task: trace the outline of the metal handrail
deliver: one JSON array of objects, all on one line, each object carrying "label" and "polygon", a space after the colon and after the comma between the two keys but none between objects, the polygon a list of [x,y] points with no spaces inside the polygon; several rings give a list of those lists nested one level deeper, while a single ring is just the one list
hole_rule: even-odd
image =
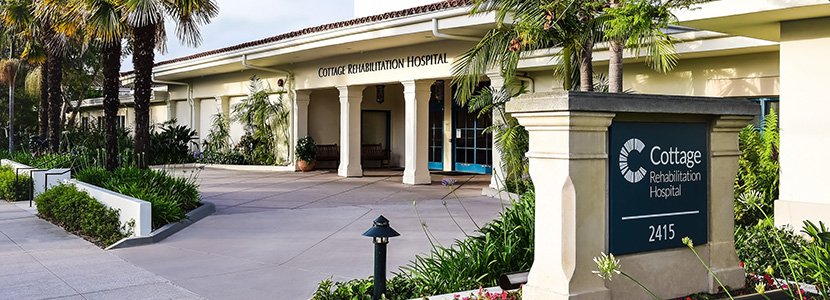
[{"label": "metal handrail", "polygon": [[64,171],[59,173],[52,172],[54,173],[45,173],[44,176],[44,191],[46,190],[48,186],[48,182],[49,176],[56,175],[63,175],[67,173],[71,172],[71,169],[68,169]]},{"label": "metal handrail", "polygon": [[15,201],[19,201],[17,192],[16,191],[17,184],[19,183],[19,175],[21,170],[24,170],[29,171],[29,175],[32,179],[30,183],[29,190],[30,201],[29,202],[30,207],[32,207],[32,201],[34,197],[33,193],[34,183],[33,176],[30,175],[34,171],[47,171],[37,168],[31,167],[27,167],[25,168],[16,168],[15,171],[15,179],[14,183],[15,191]]},{"label": "metal handrail", "polygon": [[56,175],[63,175],[67,173],[71,172],[71,169],[67,169],[67,170],[57,173],[59,172],[54,172],[50,173],[48,172],[44,174],[44,191],[46,191],[48,186],[48,182],[49,176]]}]

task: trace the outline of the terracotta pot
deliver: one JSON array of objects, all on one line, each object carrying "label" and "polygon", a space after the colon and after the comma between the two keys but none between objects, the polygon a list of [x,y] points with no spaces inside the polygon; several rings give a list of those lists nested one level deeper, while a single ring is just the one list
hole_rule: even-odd
[{"label": "terracotta pot", "polygon": [[297,169],[303,172],[311,171],[315,170],[316,166],[316,160],[314,161],[308,162],[303,160],[299,160],[297,163]]}]

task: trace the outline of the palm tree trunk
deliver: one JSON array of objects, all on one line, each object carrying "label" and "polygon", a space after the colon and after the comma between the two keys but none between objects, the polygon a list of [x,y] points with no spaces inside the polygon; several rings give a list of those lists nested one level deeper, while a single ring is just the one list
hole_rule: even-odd
[{"label": "palm tree trunk", "polygon": [[[623,41],[618,38],[611,38],[609,44],[610,44],[609,49],[610,55],[609,62],[608,85],[608,91],[611,93],[621,93],[623,90],[623,54],[624,46]],[[613,0],[609,4],[611,9],[617,8],[621,5],[619,0]]]},{"label": "palm tree trunk", "polygon": [[573,89],[572,63],[572,48],[568,46],[563,48],[562,62],[564,67],[563,88],[565,91],[569,91]]},{"label": "palm tree trunk", "polygon": [[14,107],[15,103],[14,94],[14,82],[9,87],[9,111],[8,146],[8,152],[10,153],[14,152],[15,145],[14,136]]},{"label": "palm tree trunk", "polygon": [[623,92],[623,50],[624,48],[623,43],[613,38],[610,42],[610,49],[609,74],[608,78],[609,82],[609,93],[619,93]]},{"label": "palm tree trunk", "polygon": [[49,99],[49,143],[51,152],[56,153],[60,151],[60,139],[62,130],[61,117],[61,112],[63,105],[61,86],[62,80],[62,55],[58,54],[51,50],[48,56],[48,91]]},{"label": "palm tree trunk", "polygon": [[49,84],[48,77],[48,63],[44,62],[41,66],[41,77],[40,94],[39,129],[39,134],[40,138],[46,139],[48,135],[49,129],[49,93],[48,88]]},{"label": "palm tree trunk", "polygon": [[580,50],[580,91],[593,91],[594,89],[593,77],[592,54],[594,44],[592,40],[588,39],[590,40],[584,42]]},{"label": "palm tree trunk", "polygon": [[117,158],[118,152],[117,121],[117,113],[120,105],[119,94],[120,81],[119,74],[121,66],[121,41],[115,41],[105,44],[102,50],[102,62],[104,79],[103,84],[105,123],[106,145],[106,169],[112,170],[118,167],[118,162]]},{"label": "palm tree trunk", "polygon": [[134,87],[135,117],[135,148],[136,160],[140,168],[146,168],[150,157],[149,122],[149,107],[152,90],[152,75],[154,60],[154,51],[156,44],[156,24],[134,28],[133,33],[134,38],[133,43],[133,62],[135,73]]}]

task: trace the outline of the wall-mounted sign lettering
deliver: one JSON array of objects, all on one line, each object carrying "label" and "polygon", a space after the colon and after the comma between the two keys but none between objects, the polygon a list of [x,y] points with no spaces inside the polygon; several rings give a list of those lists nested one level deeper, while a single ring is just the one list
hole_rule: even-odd
[{"label": "wall-mounted sign lettering", "polygon": [[684,246],[680,240],[684,237],[689,237],[697,244],[708,243],[708,154],[707,125],[702,123],[660,123],[614,122],[609,131],[609,252],[619,255],[673,248]]},{"label": "wall-mounted sign lettering", "polygon": [[318,68],[318,77],[322,78],[336,76],[340,76],[350,74],[356,74],[381,71],[430,66],[449,63],[447,57],[447,53],[435,53],[437,54],[420,55],[416,55],[399,58],[351,64]]}]

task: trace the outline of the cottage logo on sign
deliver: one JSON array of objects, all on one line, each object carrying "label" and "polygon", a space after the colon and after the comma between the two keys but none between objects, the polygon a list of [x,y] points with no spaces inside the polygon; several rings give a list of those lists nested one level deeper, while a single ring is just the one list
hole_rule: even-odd
[{"label": "cottage logo on sign", "polygon": [[[621,174],[625,180],[632,184],[638,184],[644,179],[648,179],[650,198],[661,198],[666,199],[682,195],[682,183],[689,182],[697,182],[702,180],[702,174],[698,171],[693,171],[694,168],[702,163],[702,151],[696,150],[680,150],[679,147],[669,146],[666,151],[659,145],[652,146],[648,152],[643,151],[648,147],[640,138],[630,138],[621,146],[619,157],[619,166]],[[650,170],[645,169],[647,164]],[[642,156],[647,154],[647,158]]]},{"label": "cottage logo on sign", "polygon": [[636,171],[631,170],[631,166],[629,164],[629,155],[633,152],[643,153],[642,152],[646,145],[640,140],[636,138],[630,138],[623,146],[620,151],[619,160],[619,164],[621,173],[628,182],[633,183],[638,183],[645,177],[647,170],[642,166]]}]

